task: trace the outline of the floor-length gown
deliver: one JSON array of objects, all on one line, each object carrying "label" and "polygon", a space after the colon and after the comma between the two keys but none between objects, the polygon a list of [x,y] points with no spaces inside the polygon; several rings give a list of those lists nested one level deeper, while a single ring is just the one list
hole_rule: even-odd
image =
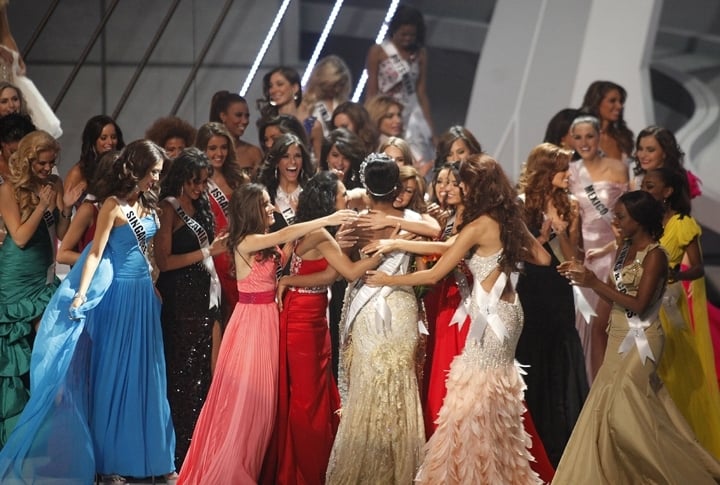
[{"label": "floor-length gown", "polygon": [[[525,388],[518,365],[514,362],[515,348],[523,325],[523,312],[517,296],[513,303],[498,300],[506,281],[501,275],[496,283],[499,289],[497,296],[492,296],[482,288],[481,284],[497,267],[501,253],[488,256],[473,255],[467,262],[474,279],[473,300],[470,311],[473,320],[463,351],[453,360],[447,382],[447,394],[438,419],[438,428],[426,445],[426,454],[416,478],[416,482],[428,484],[455,484],[484,483],[531,484],[542,483],[538,477],[529,464],[533,459],[529,451],[531,439],[523,427],[523,392]],[[493,325],[489,324],[483,329],[478,316],[485,315],[497,315]],[[506,335],[499,337],[496,332]]]},{"label": "floor-length gown", "polygon": [[[691,320],[687,299],[681,282],[672,282],[668,286],[659,315],[665,337],[664,353],[657,370],[675,404],[688,422],[701,444],[717,458],[720,458],[720,397],[715,370],[713,349],[708,324],[707,314],[702,285],[695,285],[693,295],[702,302],[693,314],[695,318]],[[668,254],[670,269],[680,265],[687,245],[700,236],[700,227],[691,216],[675,214],[666,223],[660,242]]]},{"label": "floor-length gown", "polygon": [[[340,399],[331,368],[331,354],[330,339],[326,315],[328,306],[327,286],[307,288],[289,288],[284,297],[283,309],[280,315],[280,356],[278,412],[275,431],[277,437],[278,461],[276,483],[287,485],[324,484],[329,457],[339,422]],[[326,259],[306,260],[293,253],[290,266],[291,274],[303,275],[323,271],[328,265]]]},{"label": "floor-length gown", "polygon": [[565,446],[571,434],[589,390],[582,346],[575,325],[575,308],[572,288],[556,268],[560,262],[547,242],[544,248],[553,256],[549,266],[538,266],[527,262],[519,280],[517,290],[524,312],[524,325],[517,345],[516,358],[523,365],[527,365],[525,380],[527,387],[525,394],[526,403],[546,451],[553,465],[557,466]]},{"label": "floor-length gown", "polygon": [[49,271],[54,262],[53,242],[45,221],[41,221],[25,247],[19,248],[9,233],[0,247],[0,448],[4,445],[28,400],[28,375],[30,364],[33,322],[41,316],[57,287],[60,282]]},{"label": "floor-length gown", "polygon": [[[663,359],[664,336],[658,316],[659,301],[664,287],[660,281],[654,298],[655,302],[645,315],[635,316],[632,328],[625,309],[617,304],[612,309],[607,351],[556,473],[553,485],[597,484],[713,484],[720,479],[720,464],[699,445],[686,422],[676,407],[656,373],[657,359]],[[658,245],[654,244],[638,252],[634,260],[627,265],[620,260],[619,277],[629,294],[636,294],[642,275],[642,262],[646,254]],[[650,357],[644,358],[648,348],[651,353]]]},{"label": "floor-length gown", "polygon": [[[167,365],[168,397],[176,434],[175,464],[179,471],[189,445],[196,422],[208,392],[212,376],[211,367],[212,332],[214,323],[220,316],[217,306],[210,307],[210,293],[211,277],[201,261],[187,266],[169,271],[161,272],[156,285],[163,299],[162,314],[162,326]],[[184,254],[200,249],[198,238],[186,223],[172,233],[172,254]]]},{"label": "floor-length gown", "polygon": [[[88,248],[84,252],[50,301],[40,324],[31,362],[31,398],[7,444],[0,454],[0,483],[92,484],[96,472],[142,477],[167,474],[173,470],[174,435],[165,391],[165,373],[160,324],[160,303],[155,294],[145,258],[129,223],[111,229],[107,245],[87,292],[87,300],[72,317],[68,311],[78,287]],[[140,220],[148,236],[155,234],[156,220],[150,216]]]},{"label": "floor-length gown", "polygon": [[237,282],[239,299],[227,325],[221,345],[215,372],[206,401],[201,412],[177,484],[243,484],[256,483],[273,429],[276,412],[278,381],[279,314],[275,299],[277,262],[275,258],[257,259],[252,260],[252,270],[247,277]]},{"label": "floor-length gown", "polygon": [[[583,248],[586,252],[591,249],[601,248],[616,239],[611,227],[612,211],[619,197],[628,190],[628,184],[605,181],[594,181],[592,185],[599,200],[610,212],[603,217],[591,201],[583,181],[588,179],[580,174],[587,173],[582,161],[577,161],[570,164],[570,191],[578,201],[582,223],[581,226],[583,242]],[[585,354],[588,383],[592,384],[591,358],[592,336],[591,327],[579,311],[576,317],[576,326]],[[585,265],[594,272],[601,281],[607,281],[614,258],[614,251],[609,251],[605,255],[586,260]],[[595,308],[600,300],[596,293],[586,288],[580,290],[591,307]],[[604,321],[596,323],[604,325]]]},{"label": "floor-length gown", "polygon": [[[358,284],[349,288],[343,322],[352,326],[350,339],[344,341],[346,347],[341,361],[348,384],[347,394],[344,398],[341,419],[329,462],[326,483],[331,484],[411,484],[421,457],[421,451],[425,438],[416,372],[416,357],[419,338],[417,300],[411,287],[393,287],[371,288]],[[404,253],[394,252],[377,269],[390,274],[407,271],[409,259]]]}]

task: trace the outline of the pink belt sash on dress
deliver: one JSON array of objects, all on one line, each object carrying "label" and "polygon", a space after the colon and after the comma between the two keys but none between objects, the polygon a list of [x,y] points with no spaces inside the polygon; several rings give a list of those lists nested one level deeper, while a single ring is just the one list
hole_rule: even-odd
[{"label": "pink belt sash on dress", "polygon": [[238,292],[238,303],[249,304],[260,304],[275,303],[275,291],[273,290],[262,292]]}]

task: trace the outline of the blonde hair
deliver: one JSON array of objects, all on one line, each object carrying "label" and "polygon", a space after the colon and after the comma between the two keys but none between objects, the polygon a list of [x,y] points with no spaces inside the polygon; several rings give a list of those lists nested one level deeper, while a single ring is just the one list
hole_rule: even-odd
[{"label": "blonde hair", "polygon": [[427,211],[427,205],[424,199],[425,189],[426,189],[424,180],[413,166],[401,166],[399,169],[399,182],[402,183],[407,180],[415,180],[416,185],[416,189],[411,199],[406,207],[407,208],[422,214]]},{"label": "blonde hair", "polygon": [[314,105],[318,100],[325,99],[336,99],[341,103],[348,100],[352,84],[352,79],[350,71],[346,63],[339,57],[335,55],[330,55],[319,60],[312,72],[305,90],[303,101],[309,106]]},{"label": "blonde hair", "polygon": [[401,115],[404,108],[403,104],[391,96],[383,95],[378,95],[366,101],[365,106],[366,109],[374,126],[379,129],[381,120],[388,112],[392,106],[397,106],[400,110]]},{"label": "blonde hair", "polygon": [[25,221],[39,204],[38,192],[41,184],[34,176],[32,169],[32,163],[37,161],[40,153],[50,151],[56,154],[60,151],[60,145],[50,134],[39,129],[28,134],[20,140],[17,151],[11,156],[9,161],[10,175],[8,180],[13,187],[16,201],[20,211],[21,220]]},{"label": "blonde hair", "polygon": [[384,153],[385,149],[392,146],[400,150],[402,153],[404,160],[404,165],[409,166],[413,166],[415,160],[411,149],[409,144],[403,139],[398,137],[389,137],[386,141],[380,144],[378,151]]}]

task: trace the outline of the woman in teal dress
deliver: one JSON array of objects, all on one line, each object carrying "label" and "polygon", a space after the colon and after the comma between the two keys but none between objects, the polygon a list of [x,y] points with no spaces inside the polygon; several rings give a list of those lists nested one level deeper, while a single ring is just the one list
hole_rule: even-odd
[{"label": "woman in teal dress", "polygon": [[157,146],[148,141],[136,141],[125,147],[112,167],[111,174],[95,188],[95,194],[103,203],[99,213],[94,242],[82,254],[49,303],[40,325],[31,362],[31,398],[0,456],[0,483],[45,483],[90,484],[99,472],[107,483],[124,483],[123,475],[137,477],[168,475],[172,479],[175,440],[166,393],[166,377],[160,318],[160,302],[154,291],[146,255],[148,241],[155,234],[158,224],[154,209],[157,199],[154,191],[165,156]]},{"label": "woman in teal dress", "polygon": [[51,173],[60,147],[53,137],[42,131],[34,131],[21,139],[16,153],[10,160],[11,175],[0,186],[0,213],[9,233],[0,247],[0,446],[4,445],[28,399],[30,357],[34,328],[58,285],[54,270],[54,250],[57,238],[62,238],[69,225],[70,210],[64,207],[62,199],[63,188],[61,180]]}]

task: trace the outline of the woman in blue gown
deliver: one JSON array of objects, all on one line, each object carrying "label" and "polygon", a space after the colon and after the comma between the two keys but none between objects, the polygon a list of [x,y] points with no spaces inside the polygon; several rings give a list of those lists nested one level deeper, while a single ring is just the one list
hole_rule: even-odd
[{"label": "woman in blue gown", "polygon": [[158,228],[154,209],[157,199],[154,191],[165,156],[157,146],[148,141],[136,141],[124,148],[106,180],[96,188],[96,196],[104,201],[100,210],[93,244],[85,250],[48,305],[40,325],[31,360],[31,398],[0,456],[0,483],[44,483],[91,484],[97,472],[109,483],[124,483],[123,475],[137,477],[167,475],[172,478],[175,439],[166,394],[166,374],[160,322],[160,301],[155,295],[146,254],[147,244]]}]

